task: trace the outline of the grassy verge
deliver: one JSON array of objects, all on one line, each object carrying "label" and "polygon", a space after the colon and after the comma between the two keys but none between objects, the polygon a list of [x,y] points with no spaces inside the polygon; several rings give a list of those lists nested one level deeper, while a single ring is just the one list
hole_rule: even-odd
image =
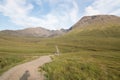
[{"label": "grassy verge", "polygon": [[42,67],[43,70],[47,72],[45,75],[46,76],[46,80],[119,80],[120,78],[120,56],[119,52],[114,52],[108,51],[104,52],[88,51],[81,51],[81,52],[65,54],[63,54],[59,56],[57,56],[53,58],[53,62],[47,64]]},{"label": "grassy verge", "polygon": [[16,65],[23,63],[27,61],[29,61],[36,58],[36,56],[46,55],[51,53],[53,50],[49,47],[51,46],[47,45],[46,41],[42,40],[44,39],[34,38],[30,38],[32,39],[26,38],[25,39],[18,37],[20,38],[5,36],[0,36],[1,37],[0,40],[0,75],[4,72]]},{"label": "grassy verge", "polygon": [[27,56],[23,55],[25,56],[21,55],[23,56],[17,55],[3,55],[1,56],[0,57],[0,75],[4,72],[16,65],[29,61],[34,59],[38,57],[39,56],[29,56],[25,55]]}]

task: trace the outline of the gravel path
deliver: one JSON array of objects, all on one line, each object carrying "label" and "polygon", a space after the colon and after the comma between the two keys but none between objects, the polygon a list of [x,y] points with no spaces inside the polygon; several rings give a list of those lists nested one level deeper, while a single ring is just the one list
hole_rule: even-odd
[{"label": "gravel path", "polygon": [[2,75],[0,76],[0,80],[44,80],[44,77],[42,73],[38,72],[38,67],[42,66],[44,64],[52,61],[50,57],[51,56],[41,56],[41,57],[37,59],[30,62],[25,63],[14,67],[9,70]]}]

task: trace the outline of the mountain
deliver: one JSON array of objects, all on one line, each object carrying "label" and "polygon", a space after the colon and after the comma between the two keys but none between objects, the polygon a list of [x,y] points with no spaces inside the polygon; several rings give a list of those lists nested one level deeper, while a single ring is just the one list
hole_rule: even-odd
[{"label": "mountain", "polygon": [[35,28],[28,28],[21,30],[6,30],[0,31],[0,34],[5,35],[17,36],[26,37],[52,37],[61,35],[67,32],[68,31],[63,29],[59,30],[49,30],[41,27],[37,27]]},{"label": "mountain", "polygon": [[79,28],[87,27],[94,28],[98,28],[99,27],[100,28],[112,26],[116,25],[120,25],[120,17],[113,15],[96,15],[92,16],[86,16],[82,17],[79,21],[70,28],[70,30],[76,28],[80,27]]},{"label": "mountain", "polygon": [[[63,77],[68,78],[64,80],[66,80],[70,77],[71,79],[77,80],[81,79],[88,80],[86,79],[97,80],[119,80],[119,69],[120,63],[119,65],[120,57],[120,17],[111,15],[97,15],[93,16],[88,16],[84,17],[69,29],[69,32],[66,33],[66,30],[60,30],[65,35],[53,38],[46,38],[42,39],[37,37],[34,38],[33,35],[35,36],[42,35],[42,38],[45,33],[48,34],[49,32],[52,33],[54,32],[54,34],[60,31],[54,31],[38,28],[29,28],[27,29],[14,31],[10,30],[1,31],[0,34],[0,53],[1,53],[0,57],[4,55],[6,56],[0,59],[2,60],[1,64],[2,66],[6,66],[5,68],[11,64],[11,65],[18,59],[17,61],[22,60],[24,59],[22,58],[32,58],[29,56],[36,56],[43,55],[54,54],[56,50],[55,46],[57,45],[61,54],[61,55],[54,59],[55,60],[51,63],[46,65],[50,66],[43,68],[49,71],[53,71],[49,73],[56,73],[60,72],[60,77],[63,76],[61,79],[65,79]],[[8,35],[10,35],[19,36],[24,36],[26,37],[25,38],[21,37],[12,37]],[[58,79],[58,75],[52,74],[55,75],[51,77],[57,77]],[[69,74],[71,73],[66,71],[70,70],[72,74]],[[32,38],[27,37],[25,36],[31,36],[32,36]],[[63,75],[63,71],[67,73]],[[5,36],[3,35],[7,35],[9,36]],[[0,70],[4,70],[3,68]],[[10,56],[13,55],[14,57]],[[65,76],[68,75],[68,77]],[[29,57],[24,57],[27,56]]]},{"label": "mountain", "polygon": [[82,18],[74,25],[69,29],[69,34],[74,35],[72,34],[77,34],[83,36],[94,36],[101,37],[99,36],[104,37],[119,37],[120,35],[120,17],[112,15],[97,15],[93,16],[86,16]]},{"label": "mountain", "polygon": [[[16,36],[25,37],[51,37],[58,36],[64,34],[68,32],[73,34],[74,33],[81,33],[78,35],[98,35],[96,36],[103,34],[104,32],[104,35],[108,35],[109,34],[108,33],[113,36],[120,36],[119,35],[120,34],[119,31],[118,26],[120,26],[120,17],[112,15],[95,15],[93,16],[85,16],[83,17],[75,24],[68,30],[63,29],[59,30],[51,30],[45,29],[41,27],[32,28],[28,28],[21,30],[6,30],[0,31],[0,35]],[[113,35],[114,31],[116,34],[114,35]],[[108,31],[103,31],[106,30]],[[118,32],[118,35],[116,35],[117,34]],[[105,34],[106,32],[107,34]]]},{"label": "mountain", "polygon": [[72,36],[75,32],[75,34],[91,36],[112,36],[116,37],[114,36],[119,37],[120,35],[120,17],[113,15],[95,15],[93,16],[85,16],[83,17],[75,24],[68,30],[63,29],[59,30],[51,30],[45,29],[41,27],[32,28],[28,28],[21,30],[6,30],[0,31],[0,35],[16,36],[25,37],[51,37],[58,36],[64,34],[68,32],[69,33],[65,35],[71,34]]},{"label": "mountain", "polygon": [[60,37],[61,43],[64,42],[63,45],[66,45],[66,47],[62,46],[65,50],[69,50],[70,51],[69,49],[71,49],[71,51],[80,51],[81,49],[97,51],[102,50],[107,50],[120,51],[120,17],[111,15],[97,15],[93,16],[87,16],[80,19],[82,20],[80,20],[70,28],[68,33],[67,33],[62,37]]}]

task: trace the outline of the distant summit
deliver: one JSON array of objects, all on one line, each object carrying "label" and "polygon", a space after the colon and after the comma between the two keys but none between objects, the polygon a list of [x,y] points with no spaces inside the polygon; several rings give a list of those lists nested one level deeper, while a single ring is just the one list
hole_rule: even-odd
[{"label": "distant summit", "polygon": [[43,37],[41,38],[46,37],[50,37],[59,36],[65,34],[67,32],[69,32],[75,30],[74,32],[78,31],[78,32],[84,29],[85,30],[101,29],[108,27],[113,27],[118,26],[116,27],[120,26],[120,17],[112,15],[96,15],[92,16],[85,16],[82,18],[75,24],[69,29],[68,30],[64,29],[58,30],[50,30],[40,27],[32,28],[28,28],[21,30],[6,30],[0,31],[0,35],[14,36],[23,37]]},{"label": "distant summit", "polygon": [[105,27],[112,25],[116,24],[114,25],[120,24],[120,17],[112,15],[95,15],[93,16],[85,16],[80,19],[77,23],[70,28],[70,30],[71,30],[78,27],[80,28],[83,27],[89,27],[87,26],[95,27],[100,26],[98,27],[103,27],[107,26]]},{"label": "distant summit", "polygon": [[22,37],[52,37],[61,35],[67,32],[67,30],[62,30],[64,29],[58,30],[49,30],[41,27],[38,27],[34,28],[28,28],[21,30],[6,30],[0,31],[0,34],[5,35],[15,36]]}]

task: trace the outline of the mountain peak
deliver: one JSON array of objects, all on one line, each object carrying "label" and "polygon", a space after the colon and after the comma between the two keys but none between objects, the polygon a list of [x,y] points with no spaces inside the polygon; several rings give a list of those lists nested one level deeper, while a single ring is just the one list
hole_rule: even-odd
[{"label": "mountain peak", "polygon": [[117,23],[117,25],[120,21],[120,17],[113,15],[95,15],[93,16],[85,16],[80,19],[77,23],[70,28],[71,29],[79,27],[79,28],[82,27],[87,27],[89,25],[95,25],[100,24],[101,26],[105,24],[109,24],[109,23],[113,24]]},{"label": "mountain peak", "polygon": [[100,20],[104,20],[108,19],[119,18],[117,16],[113,15],[96,15],[92,16],[85,16],[81,18],[81,21],[86,21],[99,19]]},{"label": "mountain peak", "polygon": [[82,17],[82,19],[89,18],[89,19],[102,18],[107,18],[105,17],[109,18],[114,17],[118,17],[114,15],[94,15],[92,16],[86,16]]},{"label": "mountain peak", "polygon": [[40,27],[36,27],[34,28],[28,28],[20,30],[8,30],[0,31],[0,33],[1,33],[5,35],[19,36],[30,37],[52,37],[61,35],[65,33],[66,33],[67,30],[50,30]]}]

